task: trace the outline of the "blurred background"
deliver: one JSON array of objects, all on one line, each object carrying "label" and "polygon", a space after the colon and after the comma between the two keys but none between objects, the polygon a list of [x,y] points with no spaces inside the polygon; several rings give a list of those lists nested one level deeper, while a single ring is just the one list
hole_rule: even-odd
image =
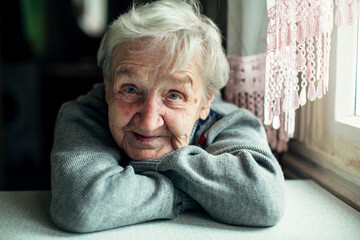
[{"label": "blurred background", "polygon": [[[102,81],[101,71],[96,65],[96,54],[103,34],[107,26],[111,22],[120,14],[127,10],[133,0],[0,0],[0,171],[0,190],[4,191],[13,190],[50,190],[50,154],[53,142],[53,131],[58,110],[65,101],[72,100],[89,91],[94,84]],[[214,20],[219,26],[224,37],[226,34],[227,1],[221,0],[202,0],[203,12]],[[223,46],[226,50],[226,40]]]}]

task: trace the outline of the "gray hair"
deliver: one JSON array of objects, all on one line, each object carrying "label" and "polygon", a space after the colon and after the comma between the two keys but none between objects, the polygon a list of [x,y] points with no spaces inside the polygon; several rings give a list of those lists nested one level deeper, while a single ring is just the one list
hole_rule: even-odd
[{"label": "gray hair", "polygon": [[225,86],[228,80],[229,72],[229,65],[221,44],[221,35],[219,30],[212,20],[200,13],[200,5],[197,0],[160,0],[142,5],[133,4],[132,8],[126,13],[121,15],[110,25],[101,42],[97,57],[98,66],[102,68],[104,77],[107,81],[111,81],[113,53],[115,48],[124,44],[141,39],[151,39],[149,47],[142,51],[150,51],[161,48],[165,48],[167,54],[164,58],[163,63],[173,63],[171,66],[173,71],[186,65],[192,58],[196,54],[200,52],[202,61],[200,65],[204,79],[205,93],[209,98],[209,94]]}]

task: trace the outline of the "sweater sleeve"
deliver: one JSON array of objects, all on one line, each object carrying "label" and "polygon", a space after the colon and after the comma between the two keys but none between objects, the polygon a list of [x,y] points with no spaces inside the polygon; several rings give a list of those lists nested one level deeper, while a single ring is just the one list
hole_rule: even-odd
[{"label": "sweater sleeve", "polygon": [[202,137],[201,142],[204,146],[189,145],[171,153],[160,159],[148,160],[141,162],[130,162],[136,171],[143,172],[146,168],[149,160],[155,171],[161,172],[171,180],[174,185],[185,192],[202,206],[214,219],[229,224],[253,226],[271,226],[280,220],[284,210],[284,180],[281,168],[273,155],[268,145],[265,132],[262,125],[258,119],[245,110],[237,110],[217,121]]},{"label": "sweater sleeve", "polygon": [[54,144],[51,156],[52,186],[52,198],[50,208],[50,215],[55,224],[62,229],[74,232],[92,232],[138,223],[155,219],[173,219],[182,211],[182,191],[178,190],[168,178],[159,172],[144,172],[136,174],[132,166],[122,167],[125,160],[124,155],[116,145],[107,126],[106,105],[103,100],[89,95],[76,101],[64,104],[60,111],[56,123]]}]

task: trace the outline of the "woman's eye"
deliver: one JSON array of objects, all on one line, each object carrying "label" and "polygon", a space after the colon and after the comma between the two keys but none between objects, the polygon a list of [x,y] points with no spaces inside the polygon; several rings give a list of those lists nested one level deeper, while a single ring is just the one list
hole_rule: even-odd
[{"label": "woman's eye", "polygon": [[171,95],[170,93],[168,97],[172,100],[179,100],[181,98],[179,94],[175,93],[171,93]]},{"label": "woman's eye", "polygon": [[126,89],[125,87],[125,92],[128,93],[133,94],[137,93],[136,89],[133,87],[127,87]]}]

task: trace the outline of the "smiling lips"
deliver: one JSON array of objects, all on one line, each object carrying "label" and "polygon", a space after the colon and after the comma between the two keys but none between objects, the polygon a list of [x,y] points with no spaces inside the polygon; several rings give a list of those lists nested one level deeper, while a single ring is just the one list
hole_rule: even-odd
[{"label": "smiling lips", "polygon": [[133,134],[138,141],[144,144],[149,144],[153,142],[159,138],[161,136],[145,136],[138,134],[134,132],[133,133]]}]

